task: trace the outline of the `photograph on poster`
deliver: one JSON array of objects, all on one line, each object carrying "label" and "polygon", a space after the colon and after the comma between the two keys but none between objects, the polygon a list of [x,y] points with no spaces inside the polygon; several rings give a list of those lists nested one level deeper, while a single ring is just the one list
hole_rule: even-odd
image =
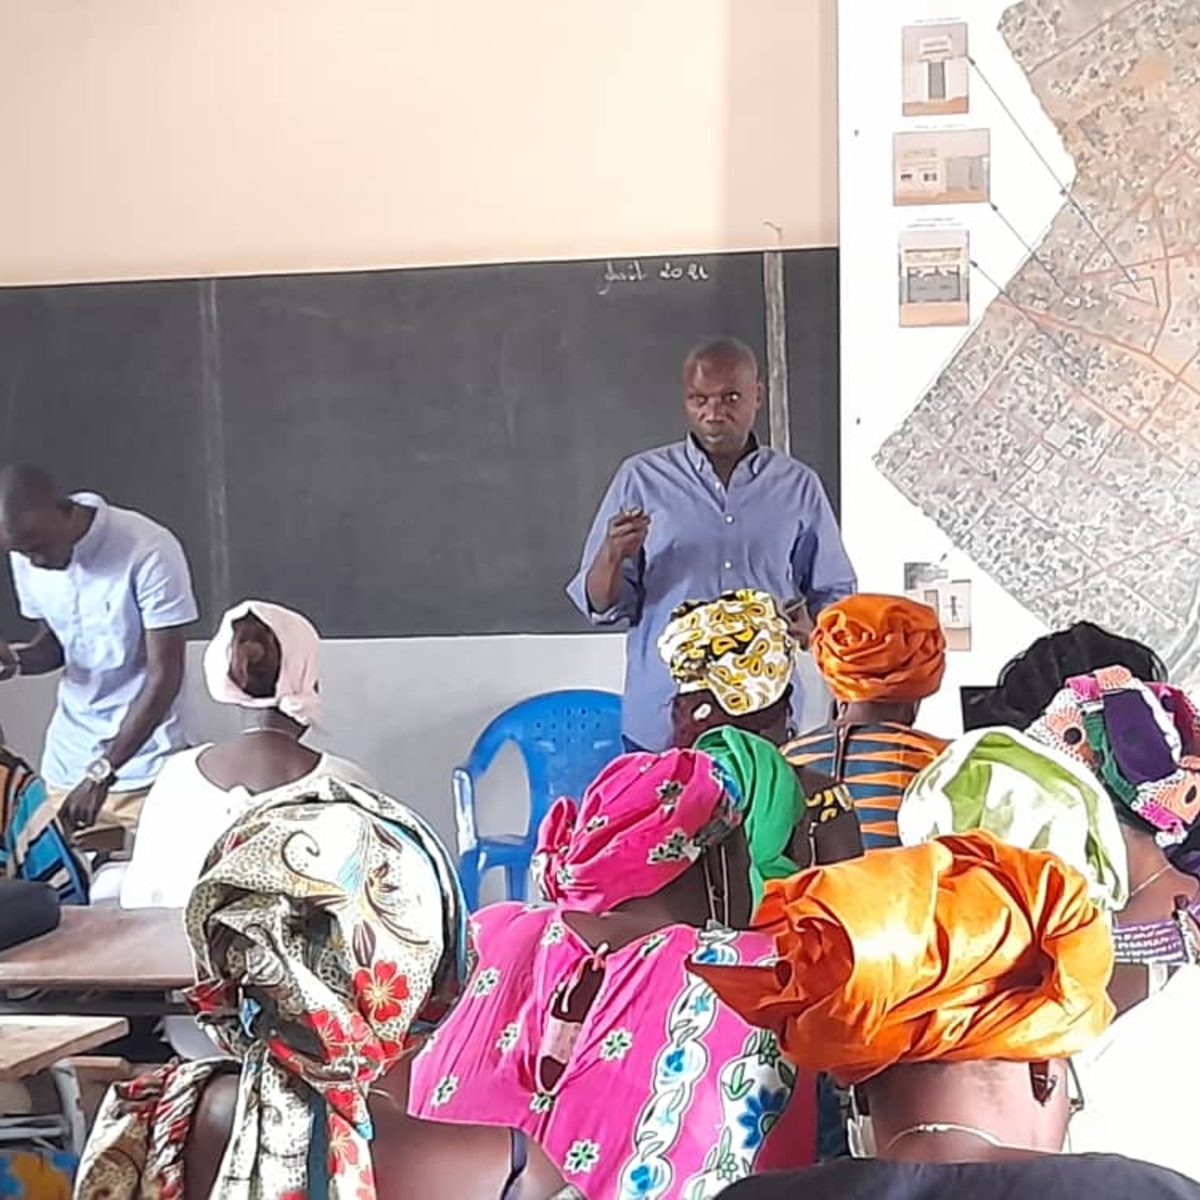
[{"label": "photograph on poster", "polygon": [[905,117],[960,115],[969,112],[968,26],[964,21],[904,26],[902,33],[902,65],[903,79],[902,112]]},{"label": "photograph on poster", "polygon": [[973,203],[987,203],[990,198],[990,131],[986,129],[941,129],[898,132],[893,135],[893,199],[897,206]]},{"label": "photograph on poster", "polygon": [[967,326],[970,320],[970,278],[969,232],[965,229],[950,227],[908,230],[900,234],[898,251],[899,319],[902,327]]},{"label": "photograph on poster", "polygon": [[964,652],[972,649],[971,587],[970,580],[950,578],[948,570],[936,563],[924,562],[905,562],[904,567],[904,593],[909,598],[937,610],[949,651]]}]

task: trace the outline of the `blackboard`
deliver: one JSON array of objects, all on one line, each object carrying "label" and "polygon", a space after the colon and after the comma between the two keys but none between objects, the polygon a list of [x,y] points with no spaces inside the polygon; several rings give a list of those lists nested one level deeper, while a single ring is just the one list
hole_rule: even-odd
[{"label": "blackboard", "polygon": [[[764,353],[763,255],[748,253],[709,256],[0,289],[0,459],[42,462],[69,488],[90,489],[161,520],[181,536],[191,561],[207,631],[228,604],[247,595],[274,599],[306,611],[329,638],[577,631],[583,624],[563,594],[597,503],[622,457],[681,437],[680,362],[690,346],[707,337],[734,333]],[[838,450],[836,251],[788,251],[785,272],[793,449],[820,472],[836,503]],[[6,591],[0,629],[11,632],[11,602]]]}]

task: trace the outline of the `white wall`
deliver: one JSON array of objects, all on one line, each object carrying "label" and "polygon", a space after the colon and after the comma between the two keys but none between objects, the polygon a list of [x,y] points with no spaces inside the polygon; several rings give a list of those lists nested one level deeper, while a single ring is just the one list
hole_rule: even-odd
[{"label": "white wall", "polygon": [[[883,10],[876,0],[840,0],[839,111],[841,270],[842,522],[846,544],[864,590],[893,593],[903,591],[905,562],[934,562],[972,583],[973,648],[968,652],[949,653],[943,690],[923,707],[922,727],[951,737],[961,731],[959,687],[992,683],[1001,665],[1046,630],[1040,621],[960,552],[940,530],[885,479],[872,461],[881,444],[903,421],[970,331],[966,328],[900,328],[897,303],[897,247],[900,231],[913,226],[948,224],[969,229],[971,256],[997,284],[1005,283],[1028,255],[1025,246],[984,203],[919,209],[893,207],[891,198],[892,134],[898,129],[983,128],[991,129],[992,198],[1030,246],[1036,243],[1063,202],[1050,173],[1039,167],[1024,137],[1031,137],[1064,181],[1073,177],[1073,166],[1054,128],[998,32],[998,21],[1010,0],[971,0],[970,52],[1016,118],[1017,125],[1004,114],[996,97],[973,74],[969,114],[952,117],[901,119],[901,29],[905,23],[945,17],[941,0],[907,0],[903,7]],[[970,283],[972,324],[977,323],[997,291],[983,272],[973,269]]]},{"label": "white wall", "polygon": [[[620,691],[623,674],[623,637],[619,634],[584,634],[576,636],[492,637],[324,642],[321,667],[323,711],[321,728],[311,742],[357,762],[370,771],[377,784],[425,814],[452,845],[454,832],[449,773],[465,758],[483,726],[504,707],[537,692],[566,687],[593,687]],[[0,722],[11,745],[36,761],[54,701],[55,680],[17,680],[0,687]],[[186,690],[190,736],[198,742],[235,735],[246,724],[242,711],[212,703],[206,694],[200,665],[203,644],[190,644]],[[515,756],[498,762],[481,797],[482,827],[489,831],[524,827],[528,806]],[[817,724],[827,702],[810,662],[803,665],[807,714]]]}]

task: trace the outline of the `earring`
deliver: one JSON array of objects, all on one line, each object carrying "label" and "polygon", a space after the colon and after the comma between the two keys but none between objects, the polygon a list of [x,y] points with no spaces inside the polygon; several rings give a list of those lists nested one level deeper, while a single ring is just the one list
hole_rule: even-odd
[{"label": "earring", "polygon": [[1030,1063],[1030,1074],[1032,1094],[1039,1104],[1044,1107],[1049,1104],[1056,1090],[1058,1083],[1058,1078],[1051,1070],[1048,1061]]},{"label": "earring", "polygon": [[720,843],[719,850],[721,864],[722,884],[721,893],[723,913],[723,926],[729,929],[731,915],[730,904],[729,871],[727,853],[725,843]]},{"label": "earring", "polygon": [[[729,928],[728,868],[723,846],[718,848],[721,854],[722,868],[722,884],[720,888],[714,883],[710,862],[710,856],[707,850],[701,860],[704,877],[709,915],[708,928]],[[719,910],[723,915],[723,920],[718,917]]]}]

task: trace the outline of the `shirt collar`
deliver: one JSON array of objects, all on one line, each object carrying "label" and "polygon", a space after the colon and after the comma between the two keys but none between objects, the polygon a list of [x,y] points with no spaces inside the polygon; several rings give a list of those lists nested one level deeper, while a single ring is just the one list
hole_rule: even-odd
[{"label": "shirt collar", "polygon": [[[753,430],[750,435],[748,453],[737,465],[747,464],[752,477],[756,477],[761,470],[766,458],[765,451]],[[685,439],[685,452],[691,465],[698,471],[712,471],[711,461],[690,432]]]},{"label": "shirt collar", "polygon": [[95,515],[88,530],[73,547],[72,562],[85,562],[102,542],[104,538],[108,521],[109,507],[104,499],[98,494],[87,492],[78,492],[70,496],[72,502],[95,510]]}]

